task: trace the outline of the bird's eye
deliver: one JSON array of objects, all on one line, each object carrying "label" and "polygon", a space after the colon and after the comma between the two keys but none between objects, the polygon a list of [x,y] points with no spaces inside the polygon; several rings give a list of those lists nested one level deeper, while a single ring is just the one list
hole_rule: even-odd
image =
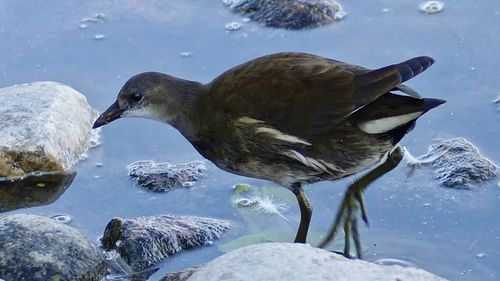
[{"label": "bird's eye", "polygon": [[131,100],[135,102],[139,102],[142,98],[143,96],[141,94],[137,93],[133,93],[131,96]]}]

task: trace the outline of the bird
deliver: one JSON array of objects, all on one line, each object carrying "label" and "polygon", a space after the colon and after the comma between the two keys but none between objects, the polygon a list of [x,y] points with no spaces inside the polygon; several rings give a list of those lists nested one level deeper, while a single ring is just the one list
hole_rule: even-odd
[{"label": "bird", "polygon": [[319,247],[325,247],[343,227],[345,241],[343,254],[349,257],[351,240],[355,243],[357,256],[361,258],[362,254],[358,226],[358,216],[368,225],[368,218],[364,202],[363,191],[372,182],[395,167],[401,161],[404,152],[398,143],[415,125],[417,119],[431,109],[445,103],[443,99],[424,98],[416,91],[403,83],[424,71],[435,62],[431,57],[422,56],[376,69],[371,69],[312,54],[297,52],[282,52],[259,57],[231,68],[205,84],[157,72],[144,72],[131,77],[122,87],[115,102],[97,118],[92,128],[98,128],[119,118],[132,117],[153,119],[173,126],[185,137],[200,154],[221,169],[234,174],[271,181],[288,189],[296,196],[300,211],[300,222],[294,242],[305,244],[312,214],[312,206],[304,191],[305,185],[323,181],[332,181],[361,173],[366,173],[348,187],[333,224]]}]

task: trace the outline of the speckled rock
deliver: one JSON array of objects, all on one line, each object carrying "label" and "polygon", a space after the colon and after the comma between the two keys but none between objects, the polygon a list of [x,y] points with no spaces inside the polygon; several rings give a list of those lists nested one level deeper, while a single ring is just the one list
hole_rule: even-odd
[{"label": "speckled rock", "polygon": [[214,281],[219,280],[232,281],[275,280],[300,281],[304,280],[327,281],[364,281],[387,280],[422,281],[440,281],[444,279],[420,269],[404,267],[397,265],[380,265],[360,260],[354,260],[348,259],[341,255],[337,254],[305,244],[279,243],[262,243],[241,248],[219,257],[206,264],[196,268],[188,269],[182,272],[170,273],[160,281]]},{"label": "speckled rock", "polygon": [[64,171],[69,169],[82,157],[89,147],[92,134],[91,130],[92,122],[96,119],[98,114],[88,104],[85,97],[75,90],[63,84],[52,82],[35,82],[0,89],[0,177],[21,177],[33,172],[48,171],[46,172]]},{"label": "speckled rock", "polygon": [[130,219],[114,218],[108,223],[101,241],[104,248],[110,250],[116,250],[124,261],[135,271],[140,271],[157,264],[164,260],[168,257],[182,250],[210,244],[214,240],[219,238],[222,233],[229,229],[230,225],[227,221],[209,218],[186,216],[160,215],[162,216],[142,217]]},{"label": "speckled rock", "polygon": [[68,173],[62,173],[46,174],[42,176],[29,176],[22,179],[8,180],[0,180],[0,212],[4,212],[17,209],[38,206],[46,205],[56,201],[62,193],[63,194],[72,182],[76,174],[75,172],[70,172]]},{"label": "speckled rock", "polygon": [[224,3],[230,7],[233,11],[270,27],[292,29],[299,29],[310,28],[325,25],[337,20],[341,19],[346,15],[339,4],[331,0],[282,0],[278,1],[274,0],[223,0]]},{"label": "speckled rock", "polygon": [[87,238],[71,227],[42,216],[23,214],[0,216],[0,278],[7,280],[28,281],[45,281],[49,280],[70,281],[98,281],[104,277],[106,270],[106,263],[103,255]]},{"label": "speckled rock", "polygon": [[467,188],[484,181],[490,180],[496,178],[497,167],[494,163],[482,155],[474,145],[463,138],[453,138],[436,143],[430,146],[428,153],[419,157],[409,164],[414,166],[429,165],[434,169],[435,176],[439,179],[441,184],[446,187],[459,188]]},{"label": "speckled rock", "polygon": [[156,163],[153,161],[148,160],[146,161],[140,161],[132,163],[127,166],[129,170],[129,175],[132,177],[137,178],[137,182],[143,187],[149,190],[157,192],[165,192],[177,187],[190,187],[201,177],[205,174],[206,168],[203,161],[194,161],[186,163],[173,165],[168,163]]}]

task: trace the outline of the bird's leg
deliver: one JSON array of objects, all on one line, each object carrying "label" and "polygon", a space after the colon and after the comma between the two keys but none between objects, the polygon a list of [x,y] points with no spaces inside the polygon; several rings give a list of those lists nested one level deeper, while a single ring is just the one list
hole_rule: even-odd
[{"label": "bird's leg", "polygon": [[306,240],[310,222],[312,213],[312,207],[302,187],[302,183],[294,183],[291,187],[292,192],[294,193],[298,201],[301,213],[301,217],[299,227],[296,236],[294,243],[306,243]]},{"label": "bird's leg", "polygon": [[349,254],[351,238],[354,242],[358,258],[362,258],[361,249],[361,245],[360,238],[357,226],[357,211],[359,211],[364,222],[368,225],[368,219],[364,201],[363,192],[368,186],[371,183],[397,166],[403,157],[404,153],[402,148],[400,146],[396,146],[393,150],[389,152],[385,161],[381,164],[351,184],[346,191],[344,199],[338,211],[333,224],[324,240],[319,245],[319,247],[324,248],[327,244],[333,240],[339,228],[343,225],[345,236],[345,242],[344,255],[349,258],[350,252]]}]

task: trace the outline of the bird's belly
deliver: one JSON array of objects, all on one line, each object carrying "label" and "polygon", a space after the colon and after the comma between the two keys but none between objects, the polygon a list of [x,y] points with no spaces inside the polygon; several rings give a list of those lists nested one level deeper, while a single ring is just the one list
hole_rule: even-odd
[{"label": "bird's belly", "polygon": [[260,151],[251,152],[239,155],[238,159],[231,159],[222,157],[217,161],[213,161],[219,168],[232,173],[244,176],[261,179],[268,180],[287,187],[291,186],[294,182],[312,183],[325,180],[333,180],[345,177],[365,170],[374,167],[391,148],[392,145],[388,144],[386,146],[368,147],[355,153],[348,153],[344,149],[337,147],[337,150],[314,157],[302,155],[304,157],[289,157],[282,151],[272,153],[268,151],[264,154]]}]

